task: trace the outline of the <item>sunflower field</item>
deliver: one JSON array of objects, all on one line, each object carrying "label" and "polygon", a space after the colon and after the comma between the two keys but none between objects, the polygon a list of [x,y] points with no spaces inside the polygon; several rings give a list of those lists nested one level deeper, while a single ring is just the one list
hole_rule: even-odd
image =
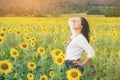
[{"label": "sunflower field", "polygon": [[[107,17],[109,18],[103,17],[94,17],[88,16],[90,17],[84,17],[88,20],[90,27],[90,43],[95,51],[96,54],[92,61],[85,66],[85,70],[83,74],[81,74],[81,71],[77,69],[72,69],[66,70],[64,60],[66,56],[65,57],[66,48],[65,44],[69,39],[71,35],[71,32],[68,23],[68,19],[71,17],[52,17],[48,18],[24,17],[1,17],[0,20],[0,80],[79,80],[80,77],[83,80],[120,80],[120,18],[118,17]],[[86,51],[81,58],[82,62],[84,60],[87,54]]]}]

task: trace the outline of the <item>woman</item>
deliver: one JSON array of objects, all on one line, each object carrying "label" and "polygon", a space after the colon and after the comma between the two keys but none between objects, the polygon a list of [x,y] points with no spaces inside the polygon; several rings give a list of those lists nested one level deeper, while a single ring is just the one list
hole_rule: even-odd
[{"label": "woman", "polygon": [[[84,66],[91,61],[93,57],[95,54],[95,53],[92,47],[89,43],[89,35],[90,31],[89,29],[89,25],[86,19],[82,17],[73,17],[75,18],[70,18],[69,20],[69,24],[71,32],[72,32],[72,36],[71,36],[69,41],[66,43],[66,48],[67,46],[66,51],[66,57],[65,62],[67,69],[75,67],[73,68],[79,68],[83,74],[84,70]],[[85,50],[86,54],[87,52],[87,56],[86,59],[82,62],[80,59],[80,58]]]}]

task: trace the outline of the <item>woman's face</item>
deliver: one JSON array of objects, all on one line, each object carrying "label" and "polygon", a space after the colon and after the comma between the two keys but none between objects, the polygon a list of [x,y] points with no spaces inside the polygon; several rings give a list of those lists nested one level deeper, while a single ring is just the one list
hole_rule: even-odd
[{"label": "woman's face", "polygon": [[74,22],[74,26],[73,29],[81,29],[82,28],[81,23],[81,18],[76,18]]}]

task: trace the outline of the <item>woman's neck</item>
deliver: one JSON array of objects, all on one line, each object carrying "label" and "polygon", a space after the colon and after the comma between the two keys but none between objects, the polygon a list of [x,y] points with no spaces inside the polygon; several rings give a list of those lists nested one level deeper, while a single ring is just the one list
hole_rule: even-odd
[{"label": "woman's neck", "polygon": [[80,30],[76,30],[75,32],[75,36],[79,35],[80,33],[81,35],[81,31]]}]

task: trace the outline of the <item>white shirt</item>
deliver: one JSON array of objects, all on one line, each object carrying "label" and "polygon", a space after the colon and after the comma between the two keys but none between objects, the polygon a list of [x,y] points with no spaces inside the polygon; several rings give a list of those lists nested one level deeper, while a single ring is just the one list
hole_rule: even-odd
[{"label": "white shirt", "polygon": [[72,38],[72,40],[68,45],[66,48],[66,59],[64,60],[70,59],[71,60],[75,60],[79,59],[82,55],[84,51],[87,53],[87,57],[92,58],[94,58],[92,57],[96,54],[95,53],[92,47],[88,42],[86,38],[85,38],[83,34],[80,34],[74,37],[75,33],[75,30],[73,28],[73,22],[69,21],[69,25],[72,33],[72,36],[69,38]]}]

